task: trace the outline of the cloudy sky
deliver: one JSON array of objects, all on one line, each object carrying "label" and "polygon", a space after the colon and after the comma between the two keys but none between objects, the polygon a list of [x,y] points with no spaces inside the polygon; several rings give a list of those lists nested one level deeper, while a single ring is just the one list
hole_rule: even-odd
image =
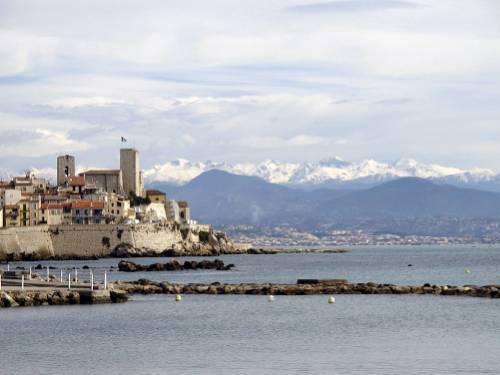
[{"label": "cloudy sky", "polygon": [[81,166],[117,167],[121,135],[140,151],[144,168],[177,158],[238,162],[255,162],[270,158],[285,161],[313,161],[337,155],[349,160],[374,159],[387,162],[406,157],[465,168],[477,166],[500,171],[500,2],[496,0],[337,0],[270,0],[50,1],[0,0],[0,170],[53,167],[56,154],[75,153]]}]

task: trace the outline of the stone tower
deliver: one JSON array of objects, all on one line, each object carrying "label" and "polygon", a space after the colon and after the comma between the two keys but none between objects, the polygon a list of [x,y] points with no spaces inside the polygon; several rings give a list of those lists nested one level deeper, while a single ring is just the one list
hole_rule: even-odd
[{"label": "stone tower", "polygon": [[62,155],[57,158],[57,183],[59,186],[64,185],[66,181],[66,177],[71,176],[75,176],[75,157],[70,155]]},{"label": "stone tower", "polygon": [[137,150],[130,148],[120,149],[120,168],[122,172],[123,178],[123,187],[126,195],[128,195],[132,192],[139,196],[144,196],[144,190],[142,178],[142,174],[140,168],[139,153]]}]

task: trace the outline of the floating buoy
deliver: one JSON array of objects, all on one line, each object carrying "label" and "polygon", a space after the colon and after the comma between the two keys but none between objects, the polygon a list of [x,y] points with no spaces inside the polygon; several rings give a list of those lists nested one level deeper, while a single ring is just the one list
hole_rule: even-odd
[{"label": "floating buoy", "polygon": [[274,302],[275,298],[273,295],[269,295],[268,298],[268,302]]},{"label": "floating buoy", "polygon": [[331,304],[335,304],[336,302],[335,298],[331,296],[330,296],[328,300],[328,303]]},{"label": "floating buoy", "polygon": [[469,269],[465,269],[465,273],[467,274],[471,274],[471,271]]},{"label": "floating buoy", "polygon": [[182,301],[182,296],[178,294],[175,296],[175,301],[178,302]]}]

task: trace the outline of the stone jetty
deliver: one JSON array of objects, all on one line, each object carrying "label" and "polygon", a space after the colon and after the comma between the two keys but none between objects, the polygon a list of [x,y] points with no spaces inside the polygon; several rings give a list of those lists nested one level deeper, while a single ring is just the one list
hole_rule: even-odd
[{"label": "stone jetty", "polygon": [[411,294],[446,296],[459,296],[493,298],[500,298],[500,285],[486,285],[482,286],[472,285],[459,286],[426,284],[413,286],[407,285],[383,284],[370,282],[366,283],[350,283],[346,280],[338,279],[325,280],[307,279],[298,280],[297,284],[249,283],[229,284],[216,282],[208,284],[204,283],[187,283],[189,284],[150,281],[146,279],[130,282],[115,282],[110,285],[110,290],[69,290],[61,288],[44,288],[36,290],[0,290],[0,307],[34,306],[53,305],[84,304],[115,303],[128,301],[129,295],[136,294],[202,294],[217,295],[221,294],[242,295],[320,295],[367,294],[373,295],[388,294],[400,295]]},{"label": "stone jetty", "polygon": [[370,282],[366,283],[350,283],[345,280],[334,279],[330,280],[300,280],[295,284],[249,283],[230,284],[215,282],[210,284],[198,283],[184,284],[180,283],[158,282],[143,279],[133,282],[114,282],[114,287],[125,291],[130,294],[214,294],[261,295],[327,295],[350,294],[426,294],[448,296],[462,296],[496,298],[500,298],[500,285],[488,285],[484,286],[470,285],[461,286],[424,284],[415,286],[406,285],[382,284]]},{"label": "stone jetty", "polygon": [[113,303],[124,302],[128,300],[128,296],[126,292],[118,290],[99,290],[95,291],[87,290],[79,290],[77,291],[61,289],[42,289],[40,290],[13,290],[0,292],[0,307],[37,306],[60,305],[91,304]]},{"label": "stone jetty", "polygon": [[181,263],[176,260],[165,263],[155,263],[147,265],[143,265],[132,262],[131,261],[123,260],[119,262],[118,267],[119,271],[127,272],[162,271],[171,271],[194,270],[210,270],[227,271],[234,267],[234,264],[225,265],[223,261],[218,259],[213,260],[194,261],[194,260]]}]

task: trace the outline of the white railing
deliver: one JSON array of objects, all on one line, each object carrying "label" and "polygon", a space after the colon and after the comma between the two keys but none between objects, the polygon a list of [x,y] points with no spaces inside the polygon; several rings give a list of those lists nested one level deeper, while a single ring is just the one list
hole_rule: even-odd
[{"label": "white railing", "polygon": [[37,287],[42,288],[51,287],[62,288],[66,287],[65,280],[67,280],[67,289],[75,288],[80,289],[85,289],[89,288],[92,291],[99,289],[107,290],[109,285],[108,271],[99,272],[95,273],[93,269],[88,269],[88,272],[75,267],[67,268],[59,268],[58,278],[56,278],[49,265],[42,269],[36,269],[30,265],[28,269],[24,268],[19,269],[21,273],[20,284],[17,282],[18,278],[6,278],[3,274],[6,270],[8,273],[11,269],[9,262],[5,267],[0,267],[0,290],[5,289],[7,286],[12,287],[20,286],[22,291],[29,287]]}]

